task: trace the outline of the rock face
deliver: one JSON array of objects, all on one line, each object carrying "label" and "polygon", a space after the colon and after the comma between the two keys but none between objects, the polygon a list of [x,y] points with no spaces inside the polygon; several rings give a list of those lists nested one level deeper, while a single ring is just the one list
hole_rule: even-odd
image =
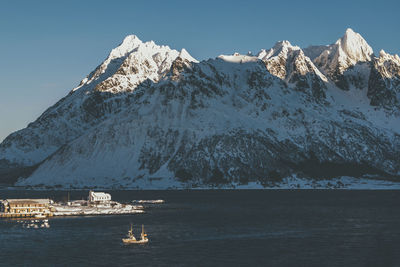
[{"label": "rock face", "polygon": [[166,75],[174,61],[180,56],[186,60],[195,61],[184,49],[180,52],[171,49],[167,46],[158,46],[151,42],[142,43],[136,36],[132,35],[126,37],[118,47],[112,50],[106,60],[91,73],[75,88],[65,97],[48,109],[34,122],[24,129],[11,134],[0,144],[0,172],[7,180],[15,178],[15,174],[10,175],[9,171],[16,172],[18,177],[21,170],[27,167],[35,166],[62,147],[119,111],[129,104],[132,98],[129,94],[140,84],[144,82],[156,82]]},{"label": "rock face", "polygon": [[354,67],[365,62],[370,62],[373,54],[373,50],[363,38],[360,34],[356,33],[351,29],[347,29],[344,36],[341,38],[334,44],[327,46],[323,49],[319,48],[309,49],[315,63],[317,67],[333,81],[337,87],[346,90],[350,90],[350,83],[361,89],[367,85],[362,83],[365,78],[362,71],[352,71]]},{"label": "rock face", "polygon": [[275,44],[275,46],[268,51],[263,50],[258,54],[258,58],[264,61],[267,69],[271,74],[283,80],[288,84],[292,84],[293,89],[300,90],[313,96],[317,101],[325,98],[326,83],[328,82],[327,78],[319,71],[309,57],[306,57],[303,51],[297,46],[293,46],[287,41],[283,41]]},{"label": "rock face", "polygon": [[371,105],[383,107],[387,109],[391,109],[395,106],[399,111],[400,103],[400,59],[398,55],[390,55],[381,50],[380,53],[379,58],[374,58],[372,64],[374,65],[371,69],[368,86],[368,96],[371,100]]},{"label": "rock face", "polygon": [[372,50],[361,36],[349,29],[334,45],[309,47],[303,50],[287,41],[279,42],[270,50],[261,50],[257,56],[234,54],[198,62],[185,50],[178,51],[149,42],[144,43],[135,36],[127,36],[120,46],[112,50],[108,57],[74,89],[27,127],[8,136],[0,146],[0,172],[3,182],[12,182],[19,178],[17,185],[40,185],[60,187],[127,187],[144,186],[157,188],[247,184],[257,182],[267,186],[289,176],[312,178],[329,178],[341,176],[359,177],[370,174],[397,180],[400,175],[400,117],[399,112],[400,58],[381,52],[378,58],[373,56]]}]

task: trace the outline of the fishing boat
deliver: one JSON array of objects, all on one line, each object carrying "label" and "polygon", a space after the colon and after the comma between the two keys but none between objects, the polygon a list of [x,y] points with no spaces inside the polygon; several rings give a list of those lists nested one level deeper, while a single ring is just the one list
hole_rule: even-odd
[{"label": "fishing boat", "polygon": [[128,230],[127,238],[123,238],[122,240],[124,244],[141,244],[148,243],[149,239],[148,241],[147,235],[144,231],[144,225],[142,225],[142,228],[141,239],[139,240],[136,239],[133,233],[133,227],[131,224],[131,227],[129,231]]}]

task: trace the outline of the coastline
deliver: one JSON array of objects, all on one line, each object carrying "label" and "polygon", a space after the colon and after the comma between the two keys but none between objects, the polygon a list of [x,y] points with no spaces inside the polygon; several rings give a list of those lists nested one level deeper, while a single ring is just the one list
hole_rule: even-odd
[{"label": "coastline", "polygon": [[110,186],[112,187],[104,186],[64,187],[59,187],[45,186],[41,187],[37,186],[20,186],[0,185],[0,190],[21,190],[44,191],[84,191],[92,188],[96,190],[137,191],[135,190],[146,191],[160,191],[169,190],[173,191],[220,190],[400,190],[400,182],[379,179],[363,178],[343,177],[331,179],[306,179],[294,177],[289,178],[285,178],[282,182],[263,184],[259,182],[253,182],[246,184],[233,184],[211,185],[184,184],[180,186],[163,186],[151,184],[140,186]]}]

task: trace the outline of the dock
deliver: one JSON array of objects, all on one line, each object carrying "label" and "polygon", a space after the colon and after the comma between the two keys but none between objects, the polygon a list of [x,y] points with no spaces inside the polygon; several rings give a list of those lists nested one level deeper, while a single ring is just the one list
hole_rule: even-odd
[{"label": "dock", "polygon": [[[8,213],[0,212],[0,218],[35,218],[36,215],[42,215],[38,213],[37,214],[27,213]],[[48,217],[53,217],[53,213],[49,213],[44,216]]]}]

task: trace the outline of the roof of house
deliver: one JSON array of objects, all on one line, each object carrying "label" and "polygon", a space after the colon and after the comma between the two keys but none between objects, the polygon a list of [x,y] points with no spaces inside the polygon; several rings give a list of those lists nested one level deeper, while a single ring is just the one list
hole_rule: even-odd
[{"label": "roof of house", "polygon": [[111,195],[107,193],[101,192],[92,192],[94,191],[91,192],[94,196],[99,197],[111,197]]},{"label": "roof of house", "polygon": [[8,204],[48,204],[50,203],[50,199],[7,199],[3,201],[6,202],[8,202]]}]

